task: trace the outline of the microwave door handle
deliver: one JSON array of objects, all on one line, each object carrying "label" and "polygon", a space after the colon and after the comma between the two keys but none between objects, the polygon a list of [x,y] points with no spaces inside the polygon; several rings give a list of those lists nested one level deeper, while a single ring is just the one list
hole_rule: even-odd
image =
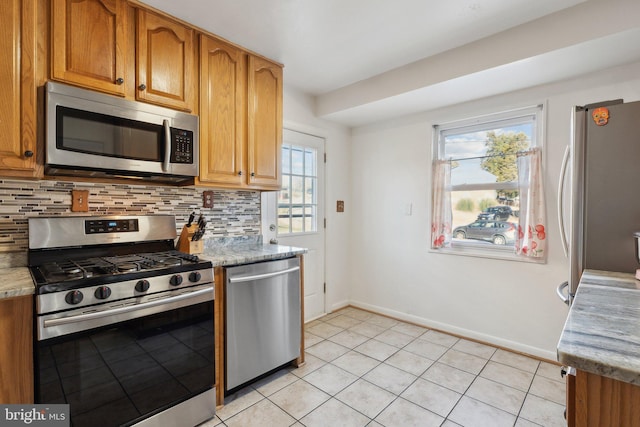
[{"label": "microwave door handle", "polygon": [[163,123],[165,138],[165,150],[164,161],[162,167],[164,173],[169,172],[169,168],[171,149],[171,132],[168,119],[163,119]]}]

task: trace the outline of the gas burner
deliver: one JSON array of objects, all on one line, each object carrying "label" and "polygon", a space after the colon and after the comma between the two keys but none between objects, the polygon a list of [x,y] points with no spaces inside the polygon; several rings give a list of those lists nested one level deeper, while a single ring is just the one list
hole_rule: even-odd
[{"label": "gas burner", "polygon": [[81,279],[91,277],[93,276],[93,266],[81,265],[72,261],[64,261],[59,263],[53,262],[42,265],[40,269],[43,275],[53,281],[64,281]]},{"label": "gas burner", "polygon": [[120,263],[116,264],[116,269],[117,267],[118,272],[128,272],[137,271],[141,269],[139,264],[132,262],[123,262],[125,263]]},{"label": "gas burner", "polygon": [[160,254],[158,255],[154,255],[150,256],[150,260],[152,261],[154,265],[158,267],[162,267],[177,266],[182,265],[182,259],[166,254]]},{"label": "gas burner", "polygon": [[80,279],[85,277],[82,270],[78,269],[77,271],[73,273],[66,271],[52,272],[48,273],[48,276],[51,281],[62,281]]}]

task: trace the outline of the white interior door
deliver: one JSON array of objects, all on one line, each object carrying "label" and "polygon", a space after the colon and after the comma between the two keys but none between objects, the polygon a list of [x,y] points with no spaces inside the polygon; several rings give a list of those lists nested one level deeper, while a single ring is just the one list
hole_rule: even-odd
[{"label": "white interior door", "polygon": [[324,150],[325,142],[323,138],[285,129],[283,133],[282,166],[282,190],[277,193],[277,216],[276,229],[278,244],[307,248],[309,252],[304,255],[304,299],[305,321],[312,320],[325,314],[325,248],[324,211]]}]

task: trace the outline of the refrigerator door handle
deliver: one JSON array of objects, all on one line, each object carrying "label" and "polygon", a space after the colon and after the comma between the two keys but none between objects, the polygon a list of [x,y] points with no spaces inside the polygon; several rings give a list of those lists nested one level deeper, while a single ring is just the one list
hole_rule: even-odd
[{"label": "refrigerator door handle", "polygon": [[570,282],[566,281],[565,281],[558,286],[556,290],[557,295],[558,295],[563,302],[568,305],[571,305],[571,301],[573,296],[570,291],[567,291],[566,296],[563,289],[568,288]]},{"label": "refrigerator door handle", "polygon": [[566,231],[564,219],[564,190],[567,168],[568,168],[570,152],[570,147],[567,145],[563,158],[558,187],[558,221],[560,229],[560,235],[565,257],[568,257],[568,236],[566,235]]}]

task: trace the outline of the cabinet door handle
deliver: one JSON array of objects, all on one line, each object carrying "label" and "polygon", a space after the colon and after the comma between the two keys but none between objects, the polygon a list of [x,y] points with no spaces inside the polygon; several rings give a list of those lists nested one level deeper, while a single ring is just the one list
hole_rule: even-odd
[{"label": "cabinet door handle", "polygon": [[138,88],[139,88],[139,90],[143,91],[147,89],[145,88],[147,88],[145,84],[140,84]]},{"label": "cabinet door handle", "polygon": [[251,177],[255,177],[255,173],[253,172],[251,172]]},{"label": "cabinet door handle", "polygon": [[24,156],[28,158],[32,157],[34,155],[33,151],[29,150],[28,150],[24,152]]},{"label": "cabinet door handle", "polygon": [[238,174],[240,176],[242,176],[242,171],[239,171]]},{"label": "cabinet door handle", "polygon": [[115,83],[119,85],[122,85],[124,83],[124,79],[121,77],[120,77],[116,79]]}]

